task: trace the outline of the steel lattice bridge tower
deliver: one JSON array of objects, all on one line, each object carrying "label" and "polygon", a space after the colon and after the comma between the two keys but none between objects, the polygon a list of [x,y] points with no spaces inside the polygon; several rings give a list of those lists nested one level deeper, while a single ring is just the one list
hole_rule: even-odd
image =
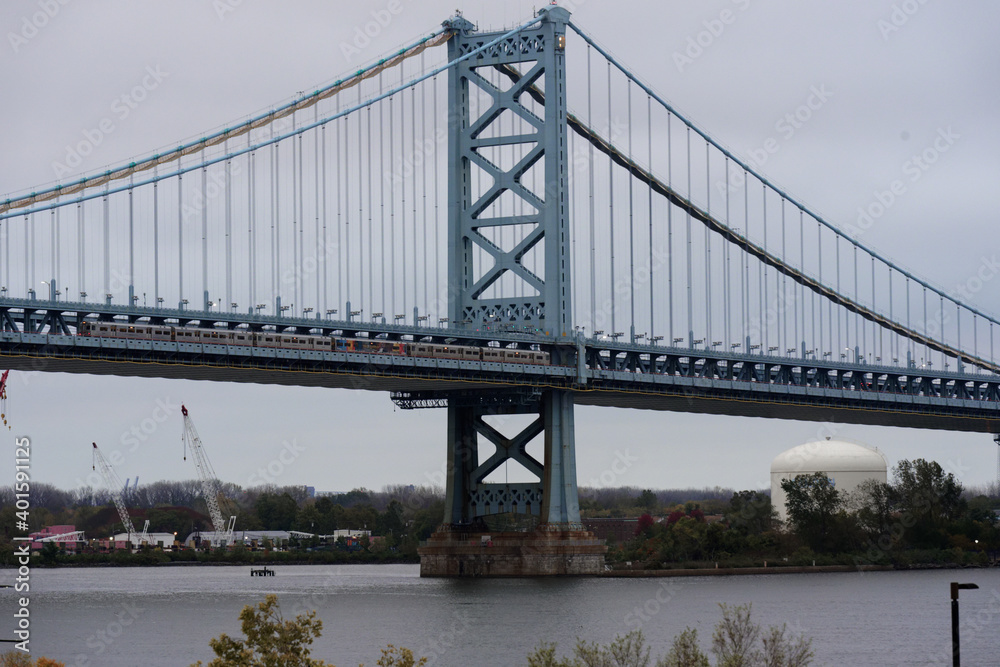
[{"label": "steel lattice bridge tower", "polygon": [[[568,166],[565,52],[568,11],[557,6],[543,9],[539,25],[502,40],[475,58],[449,70],[449,305],[453,319],[471,322],[500,321],[521,329],[532,328],[557,338],[573,337],[568,212]],[[573,392],[563,389],[545,389],[532,395],[495,393],[469,401],[456,394],[448,399],[448,446],[445,524],[421,550],[421,573],[429,575],[499,574],[574,574],[601,572],[605,548],[581,524],[576,476]],[[487,535],[481,517],[499,511],[537,515],[542,522],[535,534]],[[478,33],[467,20],[459,18],[445,25],[455,31],[447,46],[452,61],[505,33]],[[484,478],[511,459],[539,477],[540,482],[520,484],[485,483]],[[538,418],[512,437],[504,436],[484,420],[485,415],[529,412]],[[532,212],[526,215],[490,216],[483,214],[504,191],[515,194]],[[485,289],[509,272],[526,285],[520,298],[484,298]],[[482,230],[525,225],[531,230],[510,249],[501,248],[484,235]],[[506,171],[488,158],[490,147],[524,145],[523,155]],[[521,176],[535,164],[542,164],[544,189],[540,197],[521,184]],[[544,250],[543,275],[536,275],[521,263],[526,252],[543,242]],[[501,122],[506,112],[525,120],[533,132],[488,131]],[[480,246],[495,259],[477,281],[472,247]],[[470,87],[478,87],[494,101],[475,115],[470,107]],[[497,70],[510,77],[511,87],[502,91],[482,75],[479,70]],[[472,188],[472,166],[480,167],[492,184],[474,196]],[[540,434],[544,439],[544,462],[537,461],[526,451],[527,443]],[[534,114],[522,103],[542,87],[545,91],[540,115]],[[484,461],[479,452],[479,435],[497,447],[494,454]]]},{"label": "steel lattice bridge tower", "polygon": [[[685,118],[553,5],[511,30],[482,32],[458,14],[431,34],[344,77],[242,122],[101,172],[0,199],[0,367],[28,370],[388,391],[398,407],[447,409],[446,510],[442,526],[421,550],[424,575],[586,574],[602,568],[604,546],[582,529],[578,505],[574,405],[580,405],[1000,433],[1000,366],[994,353],[1000,319],[898,265],[795,199]],[[524,532],[498,532],[497,516],[516,517]],[[507,481],[502,471],[521,468],[532,481]]]}]

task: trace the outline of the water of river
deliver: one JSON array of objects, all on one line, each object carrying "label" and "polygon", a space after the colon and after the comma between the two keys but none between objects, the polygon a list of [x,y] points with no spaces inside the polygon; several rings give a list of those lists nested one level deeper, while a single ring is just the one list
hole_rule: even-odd
[{"label": "water of river", "polygon": [[[961,592],[963,665],[1000,665],[1000,570],[967,570],[637,579],[562,579],[456,580],[420,579],[416,565],[279,566],[275,577],[249,577],[249,567],[63,568],[31,572],[31,653],[63,661],[70,666],[176,666],[213,658],[208,641],[223,632],[239,635],[238,613],[243,606],[262,600],[265,593],[276,593],[287,618],[306,609],[316,609],[325,626],[312,655],[336,665],[373,665],[387,643],[410,647],[437,665],[526,665],[526,656],[541,640],[554,641],[568,653],[578,637],[604,642],[632,629],[642,628],[655,656],[666,653],[672,637],[689,625],[697,629],[706,651],[719,614],[718,603],[753,603],[753,617],[763,625],[784,624],[813,638],[818,665],[951,665],[949,581],[975,582],[981,590]],[[5,609],[15,609],[13,589],[0,589]],[[0,571],[1,583],[11,583],[13,570]],[[6,612],[0,627],[11,628],[11,616]]]}]

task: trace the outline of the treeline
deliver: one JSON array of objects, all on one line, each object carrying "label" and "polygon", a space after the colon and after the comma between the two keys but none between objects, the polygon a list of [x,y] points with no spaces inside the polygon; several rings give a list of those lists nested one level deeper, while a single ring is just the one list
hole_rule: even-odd
[{"label": "treeline", "polygon": [[[357,489],[344,493],[311,497],[302,486],[262,486],[245,489],[231,484],[223,484],[222,513],[237,516],[237,530],[290,530],[329,535],[338,530],[367,530],[383,539],[381,545],[394,551],[415,555],[418,542],[427,538],[443,517],[443,492],[433,487],[391,486],[379,491]],[[150,533],[175,533],[182,542],[192,532],[213,529],[199,483],[195,481],[153,483],[126,494],[124,499],[132,522],[138,529],[148,519]],[[29,530],[36,531],[51,525],[72,525],[85,532],[88,538],[106,538],[124,530],[119,515],[107,493],[87,488],[65,491],[47,484],[33,483]],[[15,522],[14,499],[10,487],[0,488],[0,522],[9,538]]]},{"label": "treeline", "polygon": [[[845,494],[834,486],[825,472],[799,476],[781,483],[787,497],[788,521],[780,522],[767,492],[748,490],[735,492],[720,509],[717,499],[659,507],[639,518],[636,537],[609,550],[609,561],[647,568],[762,565],[762,560],[774,565],[844,564],[849,565],[898,565],[937,563],[986,564],[996,560],[1000,547],[1000,531],[996,511],[1000,506],[997,496],[965,494],[961,484],[935,462],[920,459],[899,461],[888,483],[869,481],[855,491]],[[652,492],[644,491],[635,497],[635,505],[652,502]],[[721,520],[709,521],[711,514],[721,514]],[[654,520],[654,514],[665,518],[661,521]]]}]

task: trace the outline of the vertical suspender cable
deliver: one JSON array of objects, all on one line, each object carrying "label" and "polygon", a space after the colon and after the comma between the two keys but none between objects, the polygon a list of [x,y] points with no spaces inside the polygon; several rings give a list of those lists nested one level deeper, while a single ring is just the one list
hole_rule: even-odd
[{"label": "vertical suspender cable", "polygon": [[[669,338],[668,345],[674,346],[675,331],[674,326],[674,307],[673,274],[672,229],[672,205],[668,200],[667,207],[668,264],[668,334]],[[667,158],[668,162],[667,169],[668,186],[673,189],[672,176],[672,114],[668,111],[667,120]]]},{"label": "vertical suspender cable", "polygon": [[[351,246],[350,223],[350,187],[349,178],[350,174],[349,131],[350,116],[344,116],[343,121],[343,139],[344,149],[343,154],[344,160],[343,169],[344,226],[345,246],[345,294],[348,303],[351,299]],[[351,312],[347,312],[348,319],[352,318]]]},{"label": "vertical suspender cable", "polygon": [[[271,195],[270,199],[271,211],[271,237],[270,242],[271,270],[272,304],[275,316],[280,316],[277,301],[278,296],[277,287],[277,277],[276,254],[275,250],[276,244],[276,227],[275,223],[277,215],[277,186],[276,179],[277,149],[277,144],[272,144],[270,154],[270,185]],[[273,122],[270,125],[270,133],[273,139]]]},{"label": "vertical suspender cable", "polygon": [[[819,222],[817,222],[817,239],[818,261],[818,279],[820,284],[823,284],[823,276],[822,247],[821,243],[822,237],[822,228]],[[816,356],[822,360],[823,344],[823,324],[822,311],[823,303],[821,299],[819,303],[818,322],[818,329],[819,345]],[[873,277],[873,287],[874,285],[874,275]]]},{"label": "vertical suspender cable", "polygon": [[367,161],[367,186],[368,232],[368,306],[370,314],[375,312],[374,300],[373,265],[373,220],[372,207],[373,203],[372,192],[372,165],[373,159],[371,147],[372,125],[372,105],[368,105],[367,110],[367,139],[366,143]]},{"label": "vertical suspender cable", "polygon": [[[434,157],[434,200],[435,253],[435,302],[441,299],[440,279],[441,267],[439,259],[440,248],[442,244],[440,239],[442,225],[439,216],[439,185],[438,150],[434,150]],[[433,101],[433,115],[435,127],[434,137],[436,141],[438,135],[437,130],[438,116],[437,112],[438,96],[438,78],[436,75],[433,79],[433,89],[432,93]],[[440,310],[437,315],[440,319]]]},{"label": "vertical suspender cable", "polygon": [[[594,177],[594,149],[593,142],[588,142],[589,161],[588,166],[589,225],[590,259],[589,267],[590,275],[590,298],[591,328],[596,328],[597,305],[596,290],[596,247],[595,224]],[[592,113],[591,47],[588,43],[587,48],[587,116],[590,127],[596,127]]]},{"label": "vertical suspender cable", "polygon": [[[183,284],[183,190],[183,174],[178,174],[178,203],[177,210],[178,246],[178,308],[182,307],[184,295]],[[180,159],[178,159],[178,171],[181,169]]]},{"label": "vertical suspender cable", "polygon": [[[153,236],[154,282],[154,304],[157,308],[159,304],[159,263],[158,240],[159,236],[158,229],[158,181],[154,180],[153,186]],[[157,177],[158,168],[154,167],[154,179]]]},{"label": "vertical suspender cable", "polygon": [[[805,349],[806,328],[805,319],[805,301],[806,293],[804,285],[799,284],[799,288],[800,300],[798,309],[801,314],[801,337],[799,337],[799,331],[797,326],[796,331],[796,336],[795,347],[800,348],[800,352]],[[800,266],[805,270],[804,245],[804,212],[800,207]]]},{"label": "vertical suspender cable", "polygon": [[[889,272],[889,320],[895,322],[893,312],[893,280],[892,267],[890,266],[888,270]],[[891,342],[892,343],[890,351],[891,355],[895,358],[898,358],[898,335],[892,335]]]},{"label": "vertical suspender cable", "polygon": [[[855,243],[854,248],[854,272],[855,294],[860,303],[860,293],[858,283],[858,276],[857,257],[858,247]],[[859,345],[863,345],[863,342],[860,337],[859,330],[860,316],[855,315],[855,348]],[[855,360],[857,363],[857,354]]]},{"label": "vertical suspender cable", "polygon": [[[762,272],[759,268],[758,274],[759,298],[759,314],[762,339],[761,344],[762,353],[769,352],[769,347],[766,306],[767,280],[768,276],[766,263],[762,263]],[[767,191],[765,183],[761,183],[762,187],[762,206],[763,247],[766,252],[767,249],[767,220],[766,207]]]},{"label": "vertical suspender cable", "polygon": [[[81,300],[85,300],[82,295],[86,293],[86,272],[85,267],[86,255],[85,229],[83,204],[81,201],[77,206],[78,232],[77,238],[78,242],[78,267],[79,275],[78,282],[81,295]],[[5,238],[5,244],[7,252],[8,272],[5,282],[5,286],[10,284],[9,277],[9,231]],[[9,222],[5,229],[9,230]]]},{"label": "vertical suspender cable", "polygon": [[[742,258],[743,264],[741,271],[741,319],[744,327],[748,327],[749,323],[747,319],[749,307],[749,292],[750,288],[749,281],[749,188],[748,173],[745,167],[743,179],[744,187],[744,215],[745,221],[743,233],[744,233],[745,245]],[[744,352],[749,355],[752,351],[748,345]]]},{"label": "vertical suspender cable", "polygon": [[24,264],[24,282],[25,298],[29,298],[31,293],[27,291],[33,288],[33,281],[30,272],[30,267],[31,263],[30,258],[31,247],[30,238],[30,223],[29,214],[24,214],[24,238],[25,248],[28,255]]},{"label": "vertical suspender cable", "polygon": [[322,195],[322,248],[323,266],[322,270],[323,296],[323,303],[324,315],[328,315],[325,311],[330,310],[328,296],[329,285],[328,280],[328,270],[330,247],[328,243],[327,220],[328,213],[327,200],[328,181],[327,176],[327,147],[326,124],[323,124],[320,129],[321,134],[322,154],[321,158],[322,164],[322,183],[321,187]]},{"label": "vertical suspender cable", "polygon": [[[872,310],[876,311],[876,283],[875,279],[876,265],[876,258],[872,254],[871,259],[872,296]],[[872,338],[872,350],[869,354],[870,358],[876,349],[876,337],[878,333],[878,326],[873,319],[872,324],[873,333]]]},{"label": "vertical suspender cable", "polygon": [[[841,278],[840,235],[835,235],[836,267],[836,277],[837,293],[843,294],[841,287]],[[838,307],[837,312],[837,340],[836,347],[838,351],[843,350],[843,340],[842,336],[846,336],[846,332],[841,329],[841,318],[844,307]]]},{"label": "vertical suspender cable", "polygon": [[[417,216],[417,181],[415,167],[411,172],[412,194],[412,212],[411,225],[412,231],[411,236],[413,240],[411,252],[413,263],[413,304],[415,310],[418,306],[418,297],[417,293],[418,279],[418,265]],[[412,149],[411,162],[416,159],[417,150],[416,119],[417,112],[416,105],[416,88],[411,86],[411,145]],[[414,327],[418,323],[415,318]]]},{"label": "vertical suspender cable", "polygon": [[[656,344],[655,328],[654,305],[655,281],[653,255],[653,188],[651,180],[647,187],[648,197],[648,253],[649,257],[648,278],[650,296],[649,343]],[[647,146],[649,171],[653,174],[652,139],[652,115],[651,96],[647,95]]]},{"label": "vertical suspender cable", "polygon": [[[300,297],[300,290],[302,258],[299,254],[298,237],[298,231],[301,226],[301,218],[300,214],[301,198],[299,188],[301,184],[300,164],[301,156],[301,135],[291,137],[291,187],[290,191],[291,207],[291,234],[292,264],[291,270],[293,274],[292,287],[293,296],[291,306],[291,315],[295,316],[297,307],[301,312],[302,304]],[[292,113],[292,128],[294,133],[297,123],[297,114]]]},{"label": "vertical suspender cable", "polygon": [[[56,244],[56,236],[57,222],[56,217],[58,208],[52,208],[50,212],[50,261],[48,274],[46,279],[50,280],[54,277],[57,270],[56,253],[57,255]],[[60,284],[57,279],[56,284]]]},{"label": "vertical suspender cable", "polygon": [[[248,312],[260,312],[256,309],[257,301],[256,295],[258,264],[256,241],[256,165],[255,152],[250,152],[248,160],[248,197],[247,201],[248,241],[249,254],[248,261],[248,289],[249,307]],[[248,148],[251,143],[251,136],[248,132],[247,137]]]},{"label": "vertical suspender cable", "polygon": [[[407,312],[407,252],[406,241],[407,233],[406,210],[406,182],[400,182],[401,204],[400,209],[401,269],[402,311],[393,315],[400,314],[405,316]],[[400,91],[400,168],[402,174],[402,167],[405,160],[405,153],[403,148],[406,144],[405,129],[405,91]],[[400,65],[400,86],[404,81],[404,68]],[[403,322],[407,321],[404,316]]]},{"label": "vertical suspender cable", "polygon": [[[61,275],[61,245],[60,241],[61,231],[61,226],[59,220],[61,214],[62,206],[56,210],[55,243],[55,277],[57,286],[62,286]],[[67,292],[67,300],[69,296]]]},{"label": "vertical suspender cable", "polygon": [[[692,287],[693,283],[692,266],[692,241],[691,218],[689,209],[686,209],[686,237],[687,259],[686,263],[687,283],[687,315],[688,337],[688,347],[694,347],[693,323],[693,300]],[[691,197],[691,127],[687,125],[686,134],[686,150],[687,162],[686,169],[687,183],[686,196],[690,202]]]},{"label": "vertical suspender cable", "polygon": [[[925,334],[928,332],[927,313],[927,288],[924,286],[923,293],[923,330]],[[975,356],[979,356],[976,349],[976,315],[973,313],[974,352]],[[930,359],[930,347],[925,343],[925,355],[929,362]]]},{"label": "vertical suspender cable", "polygon": [[[611,309],[610,317],[611,325],[611,335],[616,333],[615,281],[615,257],[614,234],[614,193],[613,170],[613,161],[609,155],[608,162],[609,186],[609,230],[610,252],[610,274],[609,278]],[[611,81],[612,69],[611,62],[609,60],[607,67],[608,111],[608,140],[611,141],[612,99]]]},{"label": "vertical suspender cable", "polygon": [[[322,186],[320,179],[320,130],[314,128],[313,133],[314,144],[313,148],[314,156],[314,210],[315,214],[313,246],[316,259],[314,266],[315,276],[315,291],[314,296],[318,318],[325,308],[321,288],[321,276],[319,268],[320,261],[325,265],[326,250],[325,243],[321,244],[320,237],[321,192]],[[314,106],[314,124],[318,122],[319,105]]]},{"label": "vertical suspender cable", "polygon": [[[390,226],[390,297],[392,307],[391,318],[394,323],[397,312],[396,305],[396,278],[395,211],[395,180],[394,175],[389,178],[389,194],[390,210],[389,214]],[[391,95],[388,99],[389,115],[389,139],[388,144],[390,156],[389,161],[390,170],[392,165],[392,151],[394,144],[393,99]]]},{"label": "vertical suspender cable", "polygon": [[[412,212],[411,225],[412,231],[411,236],[413,240],[411,252],[413,262],[413,304],[415,310],[418,305],[417,287],[418,283],[418,261],[417,224],[417,195],[416,190],[417,186],[416,171],[414,168],[411,173],[412,193]],[[411,143],[412,147],[411,162],[416,159],[417,147],[416,124],[416,88],[411,86]],[[418,323],[415,318],[413,325]]]},{"label": "vertical suspender cable", "polygon": [[[362,166],[364,159],[364,144],[362,140],[363,135],[362,128],[362,114],[358,113],[357,126],[358,130],[357,135],[358,162],[355,170],[358,177],[358,218],[357,222],[358,230],[358,264],[359,276],[358,280],[359,286],[359,311],[366,307],[371,311],[371,304],[364,305],[364,257],[365,237],[362,225],[364,218],[364,180],[362,176]],[[358,85],[358,104],[360,105],[362,98],[362,87]],[[371,290],[369,281],[369,292]]]},{"label": "vertical suspender cable", "polygon": [[[426,83],[422,83],[421,88],[421,144],[420,148],[422,152],[421,165],[422,215],[423,252],[421,256],[423,267],[423,283],[424,313],[425,317],[429,317],[430,301],[428,294],[428,251],[427,244],[428,238],[427,179],[426,181],[428,151],[434,150],[427,142],[427,128]],[[426,71],[425,64],[425,52],[421,52],[421,72]]]},{"label": "vertical suspender cable", "polygon": [[[711,233],[709,227],[705,226],[704,232],[705,244],[705,266],[706,288],[705,308],[706,318],[706,331],[705,338],[706,348],[711,348],[713,342],[712,337],[712,316],[711,275]],[[710,151],[710,144],[706,140],[706,213],[711,219]]]},{"label": "vertical suspender cable", "polygon": [[208,300],[209,302],[208,271],[208,207],[207,184],[207,166],[202,165],[201,174],[201,201],[202,223],[202,275],[203,293],[205,302],[204,307],[205,311],[209,309]]},{"label": "vertical suspender cable", "polygon": [[[108,185],[106,185],[103,199],[103,250],[104,272],[104,290],[106,295],[111,293],[110,286],[110,226]],[[27,223],[27,216],[25,220]]]},{"label": "vertical suspender cable", "polygon": [[[350,320],[350,313],[345,311],[346,306],[343,296],[344,281],[342,276],[344,263],[343,256],[345,250],[343,240],[343,225],[341,199],[341,174],[343,167],[341,160],[341,140],[340,125],[346,123],[346,118],[339,118],[334,127],[334,139],[336,143],[336,169],[335,180],[337,187],[336,207],[337,211],[337,238],[338,256],[336,276],[337,283],[338,301],[337,305],[342,314],[342,320]],[[340,113],[340,99],[338,94],[337,98],[336,111]]]},{"label": "vertical suspender cable", "polygon": [[[380,236],[379,240],[380,250],[380,277],[381,297],[380,310],[384,312],[386,308],[386,274],[385,251],[386,247],[385,238],[385,180],[391,177],[385,166],[384,140],[383,121],[383,101],[379,101],[379,165],[383,175],[380,179]],[[379,72],[379,95],[381,96],[383,89],[383,71]]]},{"label": "vertical suspender cable", "polygon": [[[225,246],[226,258],[225,262],[226,278],[226,295],[223,307],[219,310],[230,310],[233,302],[232,281],[232,246],[232,179],[231,158],[227,158],[225,164],[225,188],[226,192],[225,213]],[[224,150],[228,156],[228,139],[224,144]]]},{"label": "vertical suspender cable", "polygon": [[[780,296],[778,300],[781,319],[781,324],[778,334],[778,338],[779,354],[786,355],[789,348],[788,341],[788,328],[787,324],[789,305],[787,290],[787,275],[782,272]],[[781,256],[783,261],[788,261],[786,242],[786,200],[782,196],[780,200],[781,206]],[[804,271],[804,267],[800,267],[800,270]]]},{"label": "vertical suspender cable", "polygon": [[[628,177],[629,239],[630,291],[630,320],[631,342],[635,344],[635,293],[636,287],[634,261],[634,224],[633,201],[633,189],[634,179],[629,171]],[[633,152],[632,139],[633,135],[632,118],[631,79],[627,79],[627,105],[628,131],[628,158],[631,164],[633,160]]]},{"label": "vertical suspender cable", "polygon": [[298,207],[298,228],[297,241],[294,235],[292,239],[293,245],[298,242],[298,264],[293,267],[295,272],[298,295],[296,301],[299,313],[303,314],[303,308],[306,302],[305,289],[305,275],[304,238],[305,216],[304,185],[305,179],[303,134],[299,134],[297,138],[298,144],[298,189],[297,193],[293,191],[293,196]]},{"label": "vertical suspender cable", "polygon": [[[724,351],[731,351],[731,328],[730,324],[731,312],[730,296],[731,288],[730,249],[731,244],[727,242],[723,243],[724,259],[724,285],[723,289],[724,301]],[[728,228],[731,222],[730,211],[729,157],[726,156],[724,164],[725,174],[725,224]]]},{"label": "vertical suspender cable", "polygon": [[[906,323],[907,329],[911,329],[911,315],[910,292],[910,279],[908,276],[906,279]],[[908,344],[907,346],[910,358],[912,359],[912,339],[908,339]]]},{"label": "vertical suspender cable", "polygon": [[[10,247],[12,239],[11,229],[11,223],[9,220],[0,222],[2,226],[2,233],[0,233],[0,240],[3,240],[4,246],[4,278],[3,285],[5,293],[12,288],[10,277]],[[82,278],[80,279],[81,290],[84,290],[84,284]],[[83,268],[80,268],[81,276],[83,275]],[[80,217],[82,228],[82,211]],[[83,204],[78,204],[79,208]]]},{"label": "vertical suspender cable", "polygon": [[134,305],[134,284],[135,286],[134,273],[134,193],[133,189],[134,179],[134,175],[130,175],[130,180],[128,192],[129,226],[129,232],[128,236],[129,242],[129,275],[130,303],[127,303],[130,307]]}]

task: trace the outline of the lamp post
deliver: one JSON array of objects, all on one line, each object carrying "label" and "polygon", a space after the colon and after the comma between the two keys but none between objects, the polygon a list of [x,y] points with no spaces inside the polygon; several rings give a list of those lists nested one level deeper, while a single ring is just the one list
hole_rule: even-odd
[{"label": "lamp post", "polygon": [[952,645],[953,667],[960,667],[959,628],[959,610],[958,606],[959,590],[966,589],[979,589],[978,585],[973,583],[963,583],[951,582],[950,586],[951,596]]}]

